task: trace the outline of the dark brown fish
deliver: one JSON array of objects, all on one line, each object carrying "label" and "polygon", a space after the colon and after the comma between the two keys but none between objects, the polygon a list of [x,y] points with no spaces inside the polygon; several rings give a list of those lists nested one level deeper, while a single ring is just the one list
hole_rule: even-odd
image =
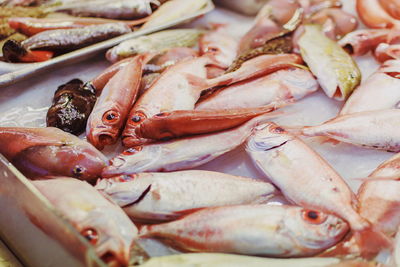
[{"label": "dark brown fish", "polygon": [[87,120],[93,108],[96,101],[95,89],[89,85],[84,85],[82,81],[78,79],[74,79],[65,84],[59,86],[55,93],[52,106],[49,109],[47,115],[47,127],[56,127],[64,131],[77,135],[81,134],[85,129]]}]

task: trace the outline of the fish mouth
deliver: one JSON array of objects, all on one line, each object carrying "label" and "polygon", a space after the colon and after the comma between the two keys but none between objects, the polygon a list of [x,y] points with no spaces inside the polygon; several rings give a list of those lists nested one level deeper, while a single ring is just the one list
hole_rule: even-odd
[{"label": "fish mouth", "polygon": [[[88,136],[90,143],[100,150],[104,148],[104,146],[109,145],[115,144],[117,140],[118,134],[118,132],[112,131],[98,131],[100,132],[95,132]],[[103,130],[105,129],[100,129]]]},{"label": "fish mouth", "polygon": [[123,255],[117,255],[112,251],[106,251],[102,256],[101,254],[100,259],[109,266],[116,267],[128,266],[129,260]]}]

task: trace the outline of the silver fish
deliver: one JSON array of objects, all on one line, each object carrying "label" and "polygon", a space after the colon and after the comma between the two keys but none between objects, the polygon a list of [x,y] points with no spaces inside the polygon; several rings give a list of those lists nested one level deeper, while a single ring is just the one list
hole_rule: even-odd
[{"label": "silver fish", "polygon": [[94,247],[98,256],[108,261],[115,261],[123,265],[127,265],[129,261],[130,247],[133,241],[137,236],[138,230],[122,210],[122,209],[105,198],[88,183],[71,178],[63,177],[60,177],[49,180],[40,180],[32,182],[36,187],[71,223]]},{"label": "silver fish", "polygon": [[337,243],[348,231],[348,225],[340,219],[334,216],[315,211],[293,206],[261,205],[243,205],[239,206],[233,206],[202,209],[173,222],[156,225],[143,226],[138,234],[142,238],[161,238],[180,248],[190,251],[205,252],[218,252],[281,257],[297,257],[314,255]]},{"label": "silver fish", "polygon": [[200,208],[232,205],[264,203],[276,193],[275,189],[271,184],[253,179],[225,174],[216,172],[195,170],[165,173],[141,173],[133,175],[126,175],[100,180],[95,187],[98,190],[107,195],[122,208],[132,218],[136,220],[147,221],[163,221],[174,220],[189,212],[191,210]]},{"label": "silver fish", "polygon": [[194,29],[174,29],[172,30],[167,30],[136,38],[125,41],[107,51],[106,56],[107,59],[112,62],[115,62],[125,58],[144,53],[148,52],[155,53],[161,53],[169,49],[176,47],[191,47],[195,46],[199,38],[205,31]]},{"label": "silver fish", "polygon": [[297,137],[287,132],[282,128],[273,123],[267,123],[256,127],[255,131],[248,141],[246,146],[246,150],[255,164],[282,192],[287,199],[296,204],[308,208],[315,209],[334,214],[344,219],[348,222],[363,250],[363,253],[371,253],[381,249],[383,246],[387,245],[386,240],[382,233],[376,231],[369,222],[356,211],[357,200],[354,194],[345,182],[335,170],[321,157],[313,150]]},{"label": "silver fish", "polygon": [[206,163],[234,149],[243,143],[251,133],[253,128],[258,124],[266,121],[270,119],[271,115],[267,114],[255,118],[238,127],[217,133],[199,135],[197,136],[178,139],[160,143],[146,144],[141,146],[128,149],[118,156],[111,160],[111,166],[103,169],[102,176],[107,177],[123,174],[130,174],[142,172],[161,171],[171,171],[187,169],[196,167]]},{"label": "silver fish", "polygon": [[400,87],[400,80],[397,74],[400,73],[400,60],[388,60],[381,67],[356,89],[347,101],[340,112],[340,115],[343,115],[358,112],[385,109],[396,108],[400,105],[400,90],[397,89]]},{"label": "silver fish", "polygon": [[398,126],[400,122],[400,109],[385,109],[387,110],[382,110],[359,112],[336,117],[318,126],[311,126],[305,127],[300,130],[301,134],[305,136],[324,136],[343,142],[349,143],[354,145],[396,152],[400,152],[400,133],[398,130]]}]

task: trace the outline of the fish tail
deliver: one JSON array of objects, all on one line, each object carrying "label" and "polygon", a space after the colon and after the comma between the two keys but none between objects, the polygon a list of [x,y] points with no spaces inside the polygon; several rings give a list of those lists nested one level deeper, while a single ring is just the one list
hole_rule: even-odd
[{"label": "fish tail", "polygon": [[354,232],[354,238],[358,247],[360,248],[360,255],[365,258],[372,258],[376,256],[381,250],[388,249],[392,249],[392,242],[385,234],[380,231],[376,229],[371,225],[370,226],[361,230]]}]

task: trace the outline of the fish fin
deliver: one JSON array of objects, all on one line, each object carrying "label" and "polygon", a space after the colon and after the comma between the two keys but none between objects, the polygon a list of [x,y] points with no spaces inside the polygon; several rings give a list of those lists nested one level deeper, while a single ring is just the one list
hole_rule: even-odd
[{"label": "fish fin", "polygon": [[302,135],[302,133],[304,126],[283,126],[284,129],[288,132],[295,135]]},{"label": "fish fin", "polygon": [[205,79],[195,75],[187,73],[185,76],[186,76],[186,78],[190,84],[195,86],[199,88],[200,91],[202,91],[206,88],[208,88],[208,84]]},{"label": "fish fin", "polygon": [[386,249],[392,249],[394,243],[387,236],[380,231],[376,229],[372,225],[365,228],[363,230],[355,231],[353,235],[356,243],[360,250],[360,255],[364,258],[372,258],[376,256],[381,250]]},{"label": "fish fin", "polygon": [[320,138],[320,142],[319,142],[321,145],[326,144],[330,144],[335,146],[341,143],[340,141],[327,137],[318,137]]},{"label": "fish fin", "polygon": [[355,240],[351,234],[349,234],[346,238],[334,246],[328,249],[317,255],[315,256],[320,257],[332,257],[343,258],[351,256],[357,257],[360,255],[360,251],[358,246],[356,245]]}]

